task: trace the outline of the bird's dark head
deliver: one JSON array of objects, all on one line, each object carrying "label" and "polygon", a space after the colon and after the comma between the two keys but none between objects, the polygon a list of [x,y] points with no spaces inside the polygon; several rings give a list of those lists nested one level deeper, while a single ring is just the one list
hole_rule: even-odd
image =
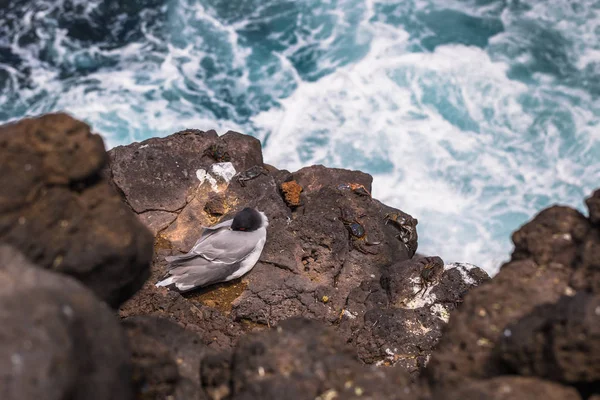
[{"label": "bird's dark head", "polygon": [[231,229],[235,231],[254,231],[262,227],[268,225],[266,216],[262,213],[252,208],[247,207],[241,211],[236,214],[231,225]]}]

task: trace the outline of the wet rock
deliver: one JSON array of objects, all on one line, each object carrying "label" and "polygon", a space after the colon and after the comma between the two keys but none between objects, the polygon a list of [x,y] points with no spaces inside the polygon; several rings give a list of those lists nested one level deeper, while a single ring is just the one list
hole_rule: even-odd
[{"label": "wet rock", "polygon": [[558,303],[542,305],[536,308],[532,312],[515,323],[508,326],[498,349],[499,355],[510,367],[513,372],[527,376],[535,376],[550,380],[583,386],[600,382],[600,297],[581,292],[572,297],[562,297]]},{"label": "wet rock", "polygon": [[137,399],[162,399],[171,396],[175,399],[201,399],[205,398],[200,386],[200,361],[206,352],[199,336],[168,320],[149,316],[126,318],[123,325],[128,335],[132,351],[134,378],[137,388]]},{"label": "wet rock", "polygon": [[0,245],[0,299],[4,312],[0,313],[0,395],[3,400],[54,399],[77,399],[96,400],[129,399],[133,398],[128,348],[125,336],[111,310],[75,279],[35,267],[17,250],[6,245]]},{"label": "wet rock", "polygon": [[341,341],[333,331],[326,329],[324,325],[315,321],[297,318],[283,322],[275,329],[245,336],[241,339],[231,355],[217,355],[204,360],[211,368],[202,368],[202,378],[206,393],[213,393],[213,400],[229,393],[230,399],[331,399],[335,398],[352,399],[417,399],[417,388],[411,385],[408,375],[397,369],[383,369],[364,365],[357,359],[352,350]]},{"label": "wet rock", "polygon": [[38,118],[28,119],[0,127],[0,184],[3,190],[0,195],[0,240],[16,247],[38,266],[74,276],[114,308],[139,289],[147,277],[152,251],[151,235],[136,218],[102,177],[102,171],[107,159],[100,136],[90,133],[89,126],[64,114],[50,114]]},{"label": "wet rock", "polygon": [[588,198],[585,201],[589,211],[589,218],[592,223],[600,227],[600,189],[598,189]]},{"label": "wet rock", "polygon": [[474,400],[502,400],[525,399],[564,400],[580,400],[581,398],[578,393],[574,388],[567,387],[551,382],[538,379],[514,376],[509,376],[505,377],[499,377],[487,380],[475,381],[469,382],[462,387],[455,390],[437,393],[434,398],[441,400],[461,400],[465,399]]}]

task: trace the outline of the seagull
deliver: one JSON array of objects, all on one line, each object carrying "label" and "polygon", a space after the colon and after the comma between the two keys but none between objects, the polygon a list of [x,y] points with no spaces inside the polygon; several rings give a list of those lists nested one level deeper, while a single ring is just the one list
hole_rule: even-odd
[{"label": "seagull", "polygon": [[241,277],[252,269],[258,260],[266,242],[266,229],[268,225],[268,219],[264,213],[251,208],[244,208],[231,219],[210,227],[205,227],[201,236],[189,252],[185,254],[164,258],[170,264],[167,276],[157,283],[157,287],[173,287],[180,292],[186,292],[196,288],[207,286],[215,283],[229,281]]}]

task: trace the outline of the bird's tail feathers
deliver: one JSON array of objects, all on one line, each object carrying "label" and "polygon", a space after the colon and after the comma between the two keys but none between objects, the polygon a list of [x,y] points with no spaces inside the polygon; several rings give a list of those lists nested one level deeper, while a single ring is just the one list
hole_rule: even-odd
[{"label": "bird's tail feathers", "polygon": [[173,266],[165,275],[160,281],[155,284],[156,287],[165,287],[171,290],[175,290],[181,293],[194,289],[197,285],[186,282],[191,266],[187,266],[179,264]]}]

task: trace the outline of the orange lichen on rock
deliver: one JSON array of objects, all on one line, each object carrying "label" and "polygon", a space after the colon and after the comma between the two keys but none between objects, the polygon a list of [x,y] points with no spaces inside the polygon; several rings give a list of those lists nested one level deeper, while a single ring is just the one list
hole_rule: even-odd
[{"label": "orange lichen on rock", "polygon": [[295,180],[290,181],[282,183],[280,187],[287,205],[291,207],[296,207],[300,205],[300,194],[303,189]]}]

